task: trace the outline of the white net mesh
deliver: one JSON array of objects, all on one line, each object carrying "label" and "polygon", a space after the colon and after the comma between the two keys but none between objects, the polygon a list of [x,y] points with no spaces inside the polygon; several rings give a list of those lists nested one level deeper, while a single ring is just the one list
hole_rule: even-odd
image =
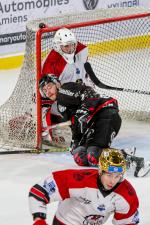
[{"label": "white net mesh", "polygon": [[[79,28],[71,28],[78,40],[88,45],[89,51],[89,59],[96,74],[101,81],[106,84],[112,86],[136,90],[150,91],[150,40],[149,36],[150,24],[150,14],[145,17],[131,19],[121,20],[117,22],[110,22]],[[36,32],[39,28],[39,24],[43,23],[51,27],[54,26],[65,26],[67,24],[71,24],[103,19],[119,17],[134,14],[149,13],[148,9],[131,8],[133,9],[120,9],[98,10],[82,13],[70,15],[65,15],[32,21],[27,24],[27,32],[25,58],[21,73],[15,88],[8,101],[0,107],[0,140],[1,146],[7,145],[15,147],[31,148],[35,148],[37,144],[37,136],[36,132],[37,128],[36,97],[35,83],[36,81],[36,46],[35,42]],[[99,92],[104,93],[110,96],[117,98],[120,106],[120,110],[123,118],[130,118],[144,120],[150,120],[150,95],[113,91],[101,89],[97,89]],[[41,44],[42,52],[41,59],[43,60],[49,52],[52,47],[52,40],[54,33],[52,32],[43,34]],[[65,138],[70,141],[70,129]]]}]

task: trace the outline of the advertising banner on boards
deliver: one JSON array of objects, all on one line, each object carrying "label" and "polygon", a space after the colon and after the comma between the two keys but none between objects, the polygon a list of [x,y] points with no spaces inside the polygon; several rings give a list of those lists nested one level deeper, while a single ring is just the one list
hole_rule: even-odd
[{"label": "advertising banner on boards", "polygon": [[132,7],[139,6],[150,7],[150,1],[148,0],[102,0],[51,0],[1,0],[0,3],[0,48],[1,56],[9,54],[16,54],[24,51],[25,42],[26,36],[26,23],[30,20],[62,14],[69,12],[69,13],[73,12],[80,11],[92,10],[100,8],[107,8]]}]

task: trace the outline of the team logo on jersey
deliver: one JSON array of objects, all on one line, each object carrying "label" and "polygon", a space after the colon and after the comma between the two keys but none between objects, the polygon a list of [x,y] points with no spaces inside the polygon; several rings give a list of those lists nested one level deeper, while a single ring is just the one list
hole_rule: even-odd
[{"label": "team logo on jersey", "polygon": [[101,94],[101,97],[105,99],[111,98],[105,94]]},{"label": "team logo on jersey", "polygon": [[49,182],[49,183],[46,181],[45,180],[43,187],[46,189],[50,196],[52,194],[56,191],[56,186],[54,182],[54,181]]},{"label": "team logo on jersey", "polygon": [[76,68],[76,74],[80,74],[80,69],[78,68]]},{"label": "team logo on jersey", "polygon": [[84,5],[87,10],[91,10],[95,9],[97,5],[99,0],[83,0]]},{"label": "team logo on jersey", "polygon": [[58,110],[60,113],[65,111],[66,109],[66,107],[61,105],[58,105]]},{"label": "team logo on jersey", "polygon": [[103,224],[103,222],[104,216],[100,215],[88,215],[90,216],[86,216],[84,222],[83,220],[83,225],[99,225]]},{"label": "team logo on jersey", "polygon": [[80,181],[79,182],[85,178],[85,176],[87,176],[91,174],[89,171],[85,171],[81,172],[75,172],[73,173],[73,177],[76,181]]},{"label": "team logo on jersey", "polygon": [[85,204],[90,204],[91,202],[92,201],[81,196],[80,197],[80,202],[84,203]]},{"label": "team logo on jersey", "polygon": [[132,220],[132,223],[137,224],[139,223],[139,214],[138,210],[137,210]]},{"label": "team logo on jersey", "polygon": [[78,79],[77,78],[76,83],[82,84],[83,82],[83,80],[82,79]]},{"label": "team logo on jersey", "polygon": [[84,179],[84,175],[80,173],[74,173],[73,176],[76,181],[80,181]]},{"label": "team logo on jersey", "polygon": [[59,93],[64,94],[69,96],[73,96],[74,94],[74,92],[69,91],[71,90],[66,90],[62,88],[59,90]]},{"label": "team logo on jersey", "polygon": [[102,205],[100,205],[96,208],[100,211],[104,211],[105,209],[105,205],[103,203]]}]

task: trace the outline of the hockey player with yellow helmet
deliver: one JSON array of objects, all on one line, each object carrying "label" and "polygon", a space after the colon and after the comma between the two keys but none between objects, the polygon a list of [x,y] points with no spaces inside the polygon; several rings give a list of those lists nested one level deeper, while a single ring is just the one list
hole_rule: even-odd
[{"label": "hockey player with yellow helmet", "polygon": [[105,149],[104,149],[99,159],[99,173],[101,178],[100,180],[102,183],[105,189],[108,190],[114,187],[117,183],[122,181],[123,179],[123,175],[125,174],[126,170],[126,162],[122,152],[117,149],[109,148]]},{"label": "hockey player with yellow helmet", "polygon": [[110,215],[113,214],[112,224],[117,225],[121,224],[124,225],[135,225],[139,223],[139,215],[138,211],[139,203],[137,195],[133,187],[124,177],[126,170],[126,162],[122,153],[117,149],[103,149],[101,156],[100,156],[98,165],[99,169],[70,169],[52,172],[49,177],[40,182],[35,184],[30,190],[29,195],[30,210],[34,220],[33,225],[46,225],[46,205],[54,201],[59,201],[56,213],[52,225],[84,225],[105,224]]}]

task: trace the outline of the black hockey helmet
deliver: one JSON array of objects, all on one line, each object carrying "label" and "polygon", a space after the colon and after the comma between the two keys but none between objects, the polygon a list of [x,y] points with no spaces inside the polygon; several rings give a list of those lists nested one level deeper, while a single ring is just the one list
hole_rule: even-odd
[{"label": "black hockey helmet", "polygon": [[41,96],[46,98],[44,91],[43,93],[43,88],[46,84],[51,83],[52,83],[56,84],[61,82],[57,79],[59,78],[57,77],[53,74],[46,74],[44,75],[43,76],[40,80],[39,83],[39,89]]}]

